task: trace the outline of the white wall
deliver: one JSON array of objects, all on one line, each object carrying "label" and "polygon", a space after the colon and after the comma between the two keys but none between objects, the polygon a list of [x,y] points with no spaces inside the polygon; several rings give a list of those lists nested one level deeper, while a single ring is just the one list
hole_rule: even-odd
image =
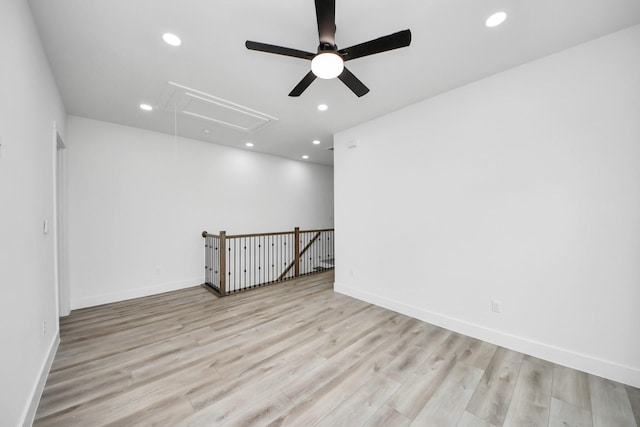
[{"label": "white wall", "polygon": [[72,309],[201,284],[204,280],[204,239],[200,236],[203,229],[213,233],[223,230],[230,234],[292,230],[296,226],[307,228],[333,227],[333,168],[289,160],[182,138],[175,140],[173,136],[71,116],[67,122],[69,276]]},{"label": "white wall", "polygon": [[[337,134],[335,138],[336,290],[484,340],[640,387],[640,91],[640,25],[474,83]],[[491,313],[491,299],[502,301],[502,314]],[[359,147],[349,149],[355,139]]]},{"label": "white wall", "polygon": [[[1,0],[0,5],[0,143],[0,337],[0,426],[16,426],[30,421],[37,403],[50,360],[57,345],[58,329],[54,256],[54,165],[55,155],[53,126],[54,120],[63,136],[65,114],[26,1],[20,0]],[[49,221],[51,231],[47,235],[43,234],[43,220]],[[42,333],[42,321],[47,325],[46,334]]]}]

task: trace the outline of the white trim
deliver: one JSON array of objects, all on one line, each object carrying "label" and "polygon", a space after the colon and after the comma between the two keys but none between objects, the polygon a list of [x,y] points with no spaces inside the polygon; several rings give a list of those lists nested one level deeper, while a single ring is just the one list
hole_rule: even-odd
[{"label": "white trim", "polygon": [[204,282],[203,277],[198,277],[174,282],[168,282],[142,288],[137,288],[129,290],[97,295],[77,299],[71,301],[71,309],[78,309],[127,300],[154,295],[201,285]]},{"label": "white trim", "polygon": [[54,242],[54,276],[56,295],[56,312],[58,317],[66,316],[70,314],[70,305],[68,275],[67,234],[66,217],[66,147],[62,138],[58,131],[56,122],[54,120],[53,125],[53,142],[54,146],[53,159],[53,196],[54,204],[53,208]]},{"label": "white trim", "polygon": [[445,315],[420,308],[398,301],[340,284],[335,282],[334,291],[418,319],[431,324],[500,346],[558,364],[636,387],[640,387],[640,369],[622,365],[612,361],[600,359],[592,356],[506,333]]},{"label": "white trim", "polygon": [[31,397],[29,406],[25,408],[26,412],[23,415],[23,421],[22,423],[23,427],[29,427],[33,424],[43,391],[60,343],[60,335],[57,333],[52,343],[47,357],[44,361],[38,380],[34,385],[31,392]]},{"label": "white trim", "polygon": [[53,264],[54,272],[53,276],[54,284],[55,310],[55,315],[57,319],[60,315],[60,299],[59,266],[58,213],[58,136],[57,125],[54,119],[52,127],[53,140],[52,149],[52,186],[53,204],[52,208],[53,216],[52,226],[53,230]]}]

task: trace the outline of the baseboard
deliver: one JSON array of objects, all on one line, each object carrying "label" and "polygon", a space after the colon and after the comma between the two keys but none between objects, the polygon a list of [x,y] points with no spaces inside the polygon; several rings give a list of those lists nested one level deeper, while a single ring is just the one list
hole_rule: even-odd
[{"label": "baseboard", "polygon": [[102,294],[83,298],[72,299],[71,304],[71,310],[89,307],[137,298],[183,289],[200,285],[203,281],[203,277],[198,277],[172,282],[168,282],[142,288],[129,289],[129,290]]},{"label": "baseboard", "polygon": [[44,388],[60,342],[60,337],[58,332],[50,347],[49,352],[41,368],[40,375],[32,391],[30,403],[23,417],[23,427],[28,427],[32,426],[35,419],[36,414]]},{"label": "baseboard", "polygon": [[513,335],[431,311],[395,300],[349,287],[336,282],[333,289],[337,292],[412,317],[437,326],[497,345],[558,364],[635,387],[640,387],[640,369],[622,365],[567,349],[554,346],[541,342]]}]

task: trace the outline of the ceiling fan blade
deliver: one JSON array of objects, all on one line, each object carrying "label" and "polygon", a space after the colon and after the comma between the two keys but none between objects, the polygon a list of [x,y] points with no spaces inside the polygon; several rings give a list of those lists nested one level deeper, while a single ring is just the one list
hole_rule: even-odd
[{"label": "ceiling fan blade", "polygon": [[247,49],[276,54],[311,60],[315,55],[314,53],[298,50],[290,48],[267,44],[258,42],[250,41],[246,41],[245,45]]},{"label": "ceiling fan blade", "polygon": [[331,46],[335,46],[335,34],[336,30],[335,21],[335,0],[315,0],[316,12],[320,44],[330,44]]},{"label": "ceiling fan blade", "polygon": [[369,92],[369,89],[352,73],[345,67],[342,73],[337,77],[359,97],[361,97]]},{"label": "ceiling fan blade", "polygon": [[404,30],[372,40],[337,51],[343,58],[344,61],[348,61],[354,59],[387,51],[408,46],[411,44],[411,34],[410,30]]},{"label": "ceiling fan blade", "polygon": [[297,97],[301,95],[309,86],[316,78],[315,74],[314,73],[310,71],[296,86],[289,94],[289,96],[293,97]]}]

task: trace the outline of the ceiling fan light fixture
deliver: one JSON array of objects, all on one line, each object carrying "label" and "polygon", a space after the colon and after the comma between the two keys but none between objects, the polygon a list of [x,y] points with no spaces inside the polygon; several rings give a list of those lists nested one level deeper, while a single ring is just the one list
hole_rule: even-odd
[{"label": "ceiling fan light fixture", "polygon": [[339,76],[343,72],[344,66],[344,61],[338,54],[331,52],[324,52],[316,55],[311,62],[311,69],[314,75],[323,79],[332,79]]}]

